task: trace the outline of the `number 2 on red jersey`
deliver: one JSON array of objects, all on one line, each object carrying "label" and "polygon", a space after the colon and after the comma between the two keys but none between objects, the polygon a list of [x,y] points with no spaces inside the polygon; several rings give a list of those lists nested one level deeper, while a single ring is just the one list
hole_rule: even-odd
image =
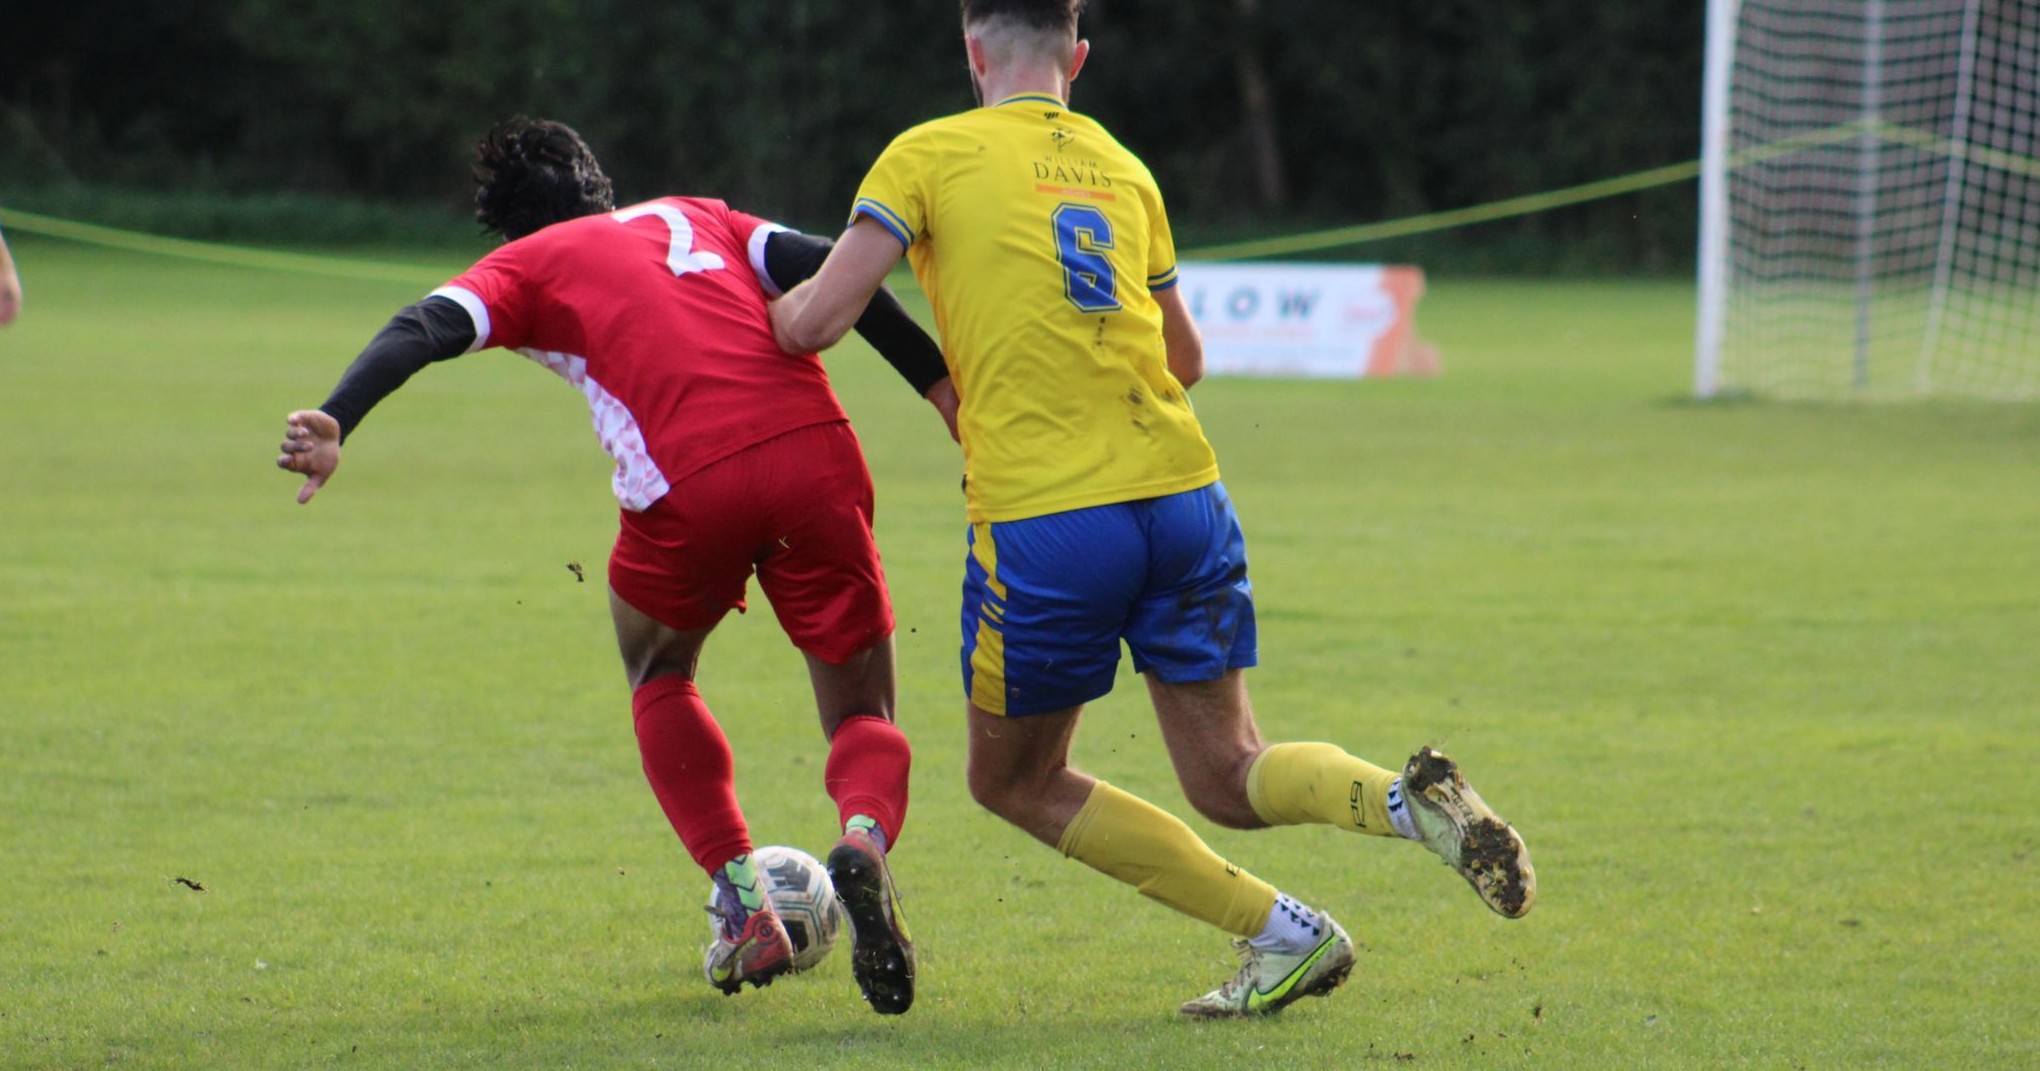
[{"label": "number 2 on red jersey", "polygon": [[647,216],[654,216],[666,223],[670,233],[667,265],[676,277],[699,271],[721,270],[726,266],[723,257],[713,252],[698,252],[693,249],[694,232],[692,223],[684,213],[670,205],[653,202],[634,206],[611,213],[611,218],[622,225]]}]

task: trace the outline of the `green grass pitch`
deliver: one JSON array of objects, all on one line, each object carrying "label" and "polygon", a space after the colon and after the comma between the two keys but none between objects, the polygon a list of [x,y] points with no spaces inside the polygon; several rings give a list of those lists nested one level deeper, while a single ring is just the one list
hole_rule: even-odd
[{"label": "green grass pitch", "polygon": [[[19,240],[28,306],[0,349],[0,1068],[1063,1068],[2008,1068],[2040,1065],[2040,413],[2034,406],[1687,404],[1691,288],[1679,284],[1434,281],[1421,326],[1445,357],[1440,379],[1352,383],[1212,380],[1194,394],[1247,526],[1264,641],[1253,693],[1267,738],[1331,740],[1385,765],[1434,742],[1526,833],[1542,877],[1538,908],[1521,923],[1498,919],[1420,849],[1314,828],[1230,833],[1188,816],[1135,679],[1088,712],[1078,762],[1186,816],[1222,853],[1338,916],[1365,947],[1352,984],[1270,1022],[1192,1025],[1172,1010],[1231,971],[1225,940],[1007,829],[967,799],[954,651],[962,542],[957,457],[934,414],[856,343],[829,358],[879,482],[881,538],[899,610],[903,724],[917,745],[914,809],[895,860],[922,957],[919,1003],[901,1020],[865,1012],[840,955],[814,973],[725,1000],[698,978],[703,888],[643,786],[601,587],[614,507],[581,399],[530,363],[498,351],[430,369],[368,419],[327,491],[303,509],[272,462],[286,410],[316,404],[361,343],[420,288],[266,275]],[[801,665],[760,604],[709,643],[702,686],[732,738],[757,840],[824,849],[834,823]]]}]

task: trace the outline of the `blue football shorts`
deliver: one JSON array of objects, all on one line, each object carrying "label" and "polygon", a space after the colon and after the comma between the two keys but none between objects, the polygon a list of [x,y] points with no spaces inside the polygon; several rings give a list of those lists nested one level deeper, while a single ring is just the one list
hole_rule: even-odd
[{"label": "blue football shorts", "polygon": [[1159,498],[1078,509],[1010,522],[975,523],[970,528],[961,617],[963,683],[967,698],[986,712],[1019,717],[1059,710],[1095,700],[1111,691],[1123,640],[1138,671],[1172,683],[1215,680],[1228,671],[1257,663],[1257,637],[1243,534],[1224,485],[1218,484]]}]

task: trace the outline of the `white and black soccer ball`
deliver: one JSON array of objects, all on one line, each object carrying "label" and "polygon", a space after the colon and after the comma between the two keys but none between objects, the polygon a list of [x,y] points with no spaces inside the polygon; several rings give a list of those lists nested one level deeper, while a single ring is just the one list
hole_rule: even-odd
[{"label": "white and black soccer ball", "polygon": [[844,927],[844,914],[825,866],[813,856],[788,846],[772,845],[754,849],[753,863],[765,884],[767,893],[788,934],[794,950],[793,968],[796,972],[812,969],[823,961],[836,944]]}]

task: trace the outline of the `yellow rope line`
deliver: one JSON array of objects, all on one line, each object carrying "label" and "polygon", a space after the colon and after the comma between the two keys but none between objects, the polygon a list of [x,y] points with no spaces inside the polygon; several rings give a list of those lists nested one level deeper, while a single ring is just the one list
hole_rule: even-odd
[{"label": "yellow rope line", "polygon": [[0,207],[0,226],[25,232],[124,250],[269,271],[429,286],[444,281],[451,273],[447,270],[388,262],[293,253],[197,241],[130,231]]},{"label": "yellow rope line", "polygon": [[[1700,173],[1701,161],[1691,160],[1596,181],[1458,209],[1298,234],[1211,245],[1180,251],[1184,259],[1250,259],[1339,248],[1511,218],[1689,181]],[[445,279],[449,271],[412,265],[295,253],[188,240],[124,230],[0,207],[0,225],[27,232],[126,250],[264,270],[429,286]],[[1905,126],[1872,120],[1843,124],[1738,152],[1730,159],[1730,168],[1766,162],[1809,149],[1839,145],[1868,132],[1884,140],[1952,158],[1959,157],[2007,172],[2040,178],[2040,160],[1934,135]]]},{"label": "yellow rope line", "polygon": [[1628,175],[1481,205],[1362,225],[1350,226],[1296,235],[1207,246],[1181,252],[1185,259],[1247,259],[1326,249],[1424,233],[1529,214],[1554,208],[1692,180],[1700,171],[1699,161],[1689,161]]}]

